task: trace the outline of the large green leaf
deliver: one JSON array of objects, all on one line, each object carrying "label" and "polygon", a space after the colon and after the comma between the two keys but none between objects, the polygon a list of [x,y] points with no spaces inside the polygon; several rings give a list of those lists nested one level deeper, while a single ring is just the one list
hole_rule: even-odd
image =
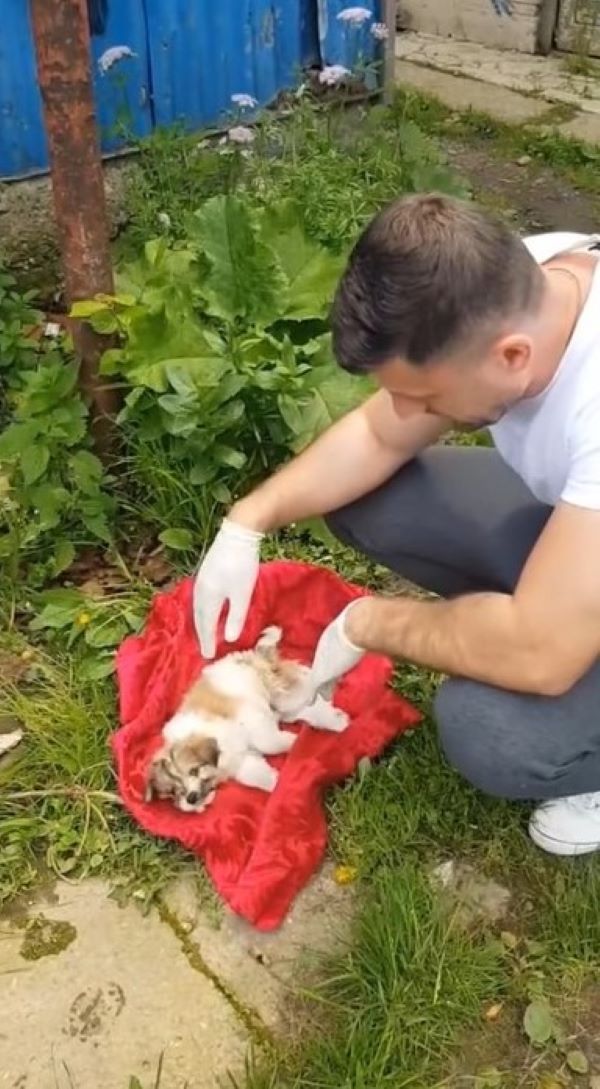
[{"label": "large green leaf", "polygon": [[302,377],[303,389],[294,395],[287,393],[278,396],[278,407],[293,436],[291,445],[296,452],[301,450],[334,422],[364,401],[372,391],[372,385],[368,379],[357,378],[346,373],[332,364],[324,364]]},{"label": "large green leaf", "polygon": [[162,531],[159,535],[159,540],[168,547],[177,550],[189,550],[193,547],[194,541],[193,535],[189,529],[177,527],[171,527]]},{"label": "large green leaf", "polygon": [[24,452],[36,438],[40,428],[39,422],[35,421],[11,423],[0,435],[0,462],[11,460]]},{"label": "large green leaf", "polygon": [[21,455],[20,464],[24,482],[27,486],[36,482],[45,472],[50,459],[50,449],[44,444],[38,442],[26,448]]},{"label": "large green leaf", "polygon": [[165,361],[164,366],[169,383],[176,392],[184,396],[197,396],[200,391],[218,388],[223,379],[231,370],[231,364],[223,357],[208,356],[204,357],[200,356],[187,359],[174,359]]},{"label": "large green leaf", "polygon": [[243,318],[261,325],[269,324],[280,313],[282,300],[287,286],[285,277],[273,252],[260,238],[248,207],[240,198],[228,195],[212,197],[196,212],[192,220],[197,244],[210,263],[210,270],[203,287],[211,313],[228,321]]},{"label": "large green leaf", "polygon": [[175,363],[181,366],[201,367],[205,359],[214,359],[218,353],[219,341],[212,336],[207,337],[195,314],[191,308],[176,315],[167,312],[164,306],[157,310],[137,312],[127,327],[127,345],[121,370],[132,386],[145,386],[159,393],[167,392],[169,384],[167,368]]},{"label": "large green leaf", "polygon": [[333,363],[317,366],[308,374],[304,380],[307,386],[314,389],[325,405],[332,422],[338,419],[366,400],[375,391],[375,386],[372,380],[366,376],[351,375]]},{"label": "large green leaf", "polygon": [[86,450],[78,450],[70,459],[70,467],[76,485],[84,494],[93,496],[97,493],[103,474],[103,466],[99,459],[92,453]]},{"label": "large green leaf", "polygon": [[345,264],[345,258],[331,252],[306,236],[297,207],[292,201],[286,201],[264,211],[261,221],[261,237],[275,253],[285,274],[288,285],[286,305],[274,318],[285,318],[291,320],[304,320],[324,317],[328,313],[336,286]]}]

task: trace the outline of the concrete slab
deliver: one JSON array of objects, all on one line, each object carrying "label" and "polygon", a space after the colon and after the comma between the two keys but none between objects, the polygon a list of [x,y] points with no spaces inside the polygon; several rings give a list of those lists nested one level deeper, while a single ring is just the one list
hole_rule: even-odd
[{"label": "concrete slab", "polygon": [[508,89],[485,83],[478,80],[427,67],[412,61],[400,59],[396,61],[395,71],[397,84],[403,88],[409,87],[426,94],[434,95],[452,109],[459,111],[473,109],[484,112],[504,122],[519,124],[536,120],[548,113],[548,103]]},{"label": "concrete slab", "polygon": [[395,49],[397,59],[480,81],[498,88],[506,88],[550,102],[570,105],[587,114],[600,114],[600,65],[591,64],[590,74],[574,74],[570,69],[566,58],[558,54],[547,56],[532,56],[515,52],[490,48],[471,42],[461,42],[416,33],[407,32],[397,35]]},{"label": "concrete slab", "polygon": [[560,132],[564,135],[593,144],[600,144],[600,114],[580,113],[571,120],[560,125]]},{"label": "concrete slab", "polygon": [[349,936],[355,902],[353,886],[341,886],[335,882],[333,865],[328,863],[298,898],[282,927],[277,931],[267,934],[258,932],[236,916],[226,912],[220,921],[209,920],[199,907],[193,882],[186,880],[178,882],[169,889],[164,899],[166,910],[180,928],[182,939],[192,958],[198,954],[208,969],[216,975],[251,1017],[255,1017],[271,1033],[288,1035],[294,1032],[296,1020],[295,1005],[300,989],[311,981],[320,955],[332,953],[344,946]]},{"label": "concrete slab", "polygon": [[22,920],[0,922],[0,1088],[24,1089],[127,1089],[131,1075],[138,1077],[144,1088],[153,1084],[160,1054],[165,1052],[161,1089],[213,1089],[230,1070],[240,1069],[247,1049],[248,1031],[232,1005],[212,980],[191,965],[174,933],[154,911],[144,918],[134,904],[121,908],[107,897],[108,889],[102,882],[90,881],[78,886],[59,885],[56,903],[34,905],[24,930]]}]

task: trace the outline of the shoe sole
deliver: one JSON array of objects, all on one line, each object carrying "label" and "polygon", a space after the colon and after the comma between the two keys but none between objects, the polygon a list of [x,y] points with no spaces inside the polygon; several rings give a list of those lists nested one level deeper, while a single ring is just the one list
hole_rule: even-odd
[{"label": "shoe sole", "polygon": [[597,842],[590,844],[575,844],[571,842],[560,840],[550,836],[539,828],[533,821],[529,826],[529,834],[534,844],[547,853],[563,857],[577,857],[588,854],[591,854],[600,850],[600,846]]}]

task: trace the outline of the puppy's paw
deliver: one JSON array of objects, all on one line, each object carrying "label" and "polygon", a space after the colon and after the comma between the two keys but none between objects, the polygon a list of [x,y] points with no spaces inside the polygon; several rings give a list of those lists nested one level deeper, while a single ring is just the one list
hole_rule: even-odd
[{"label": "puppy's paw", "polygon": [[334,732],[340,733],[346,730],[350,723],[350,718],[348,714],[342,710],[331,705],[330,706],[330,711],[329,724],[321,728]]},{"label": "puppy's paw", "polygon": [[318,695],[314,702],[302,712],[301,717],[303,721],[317,729],[339,733],[343,732],[348,726],[350,722],[349,716],[330,702]]},{"label": "puppy's paw", "polygon": [[265,773],[263,789],[271,794],[275,790],[278,780],[278,772],[269,766],[268,770],[269,774]]}]

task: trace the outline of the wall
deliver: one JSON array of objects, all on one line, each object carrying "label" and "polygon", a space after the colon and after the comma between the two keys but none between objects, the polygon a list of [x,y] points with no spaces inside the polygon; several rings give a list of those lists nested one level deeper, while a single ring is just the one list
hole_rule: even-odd
[{"label": "wall", "polygon": [[556,44],[559,49],[586,56],[600,57],[600,0],[560,0],[558,23],[556,37]]},{"label": "wall", "polygon": [[491,47],[516,50],[527,53],[547,53],[551,49],[557,14],[557,0],[512,0],[512,12],[510,16],[497,15],[491,0],[398,0],[399,27],[423,33],[483,44]]}]

